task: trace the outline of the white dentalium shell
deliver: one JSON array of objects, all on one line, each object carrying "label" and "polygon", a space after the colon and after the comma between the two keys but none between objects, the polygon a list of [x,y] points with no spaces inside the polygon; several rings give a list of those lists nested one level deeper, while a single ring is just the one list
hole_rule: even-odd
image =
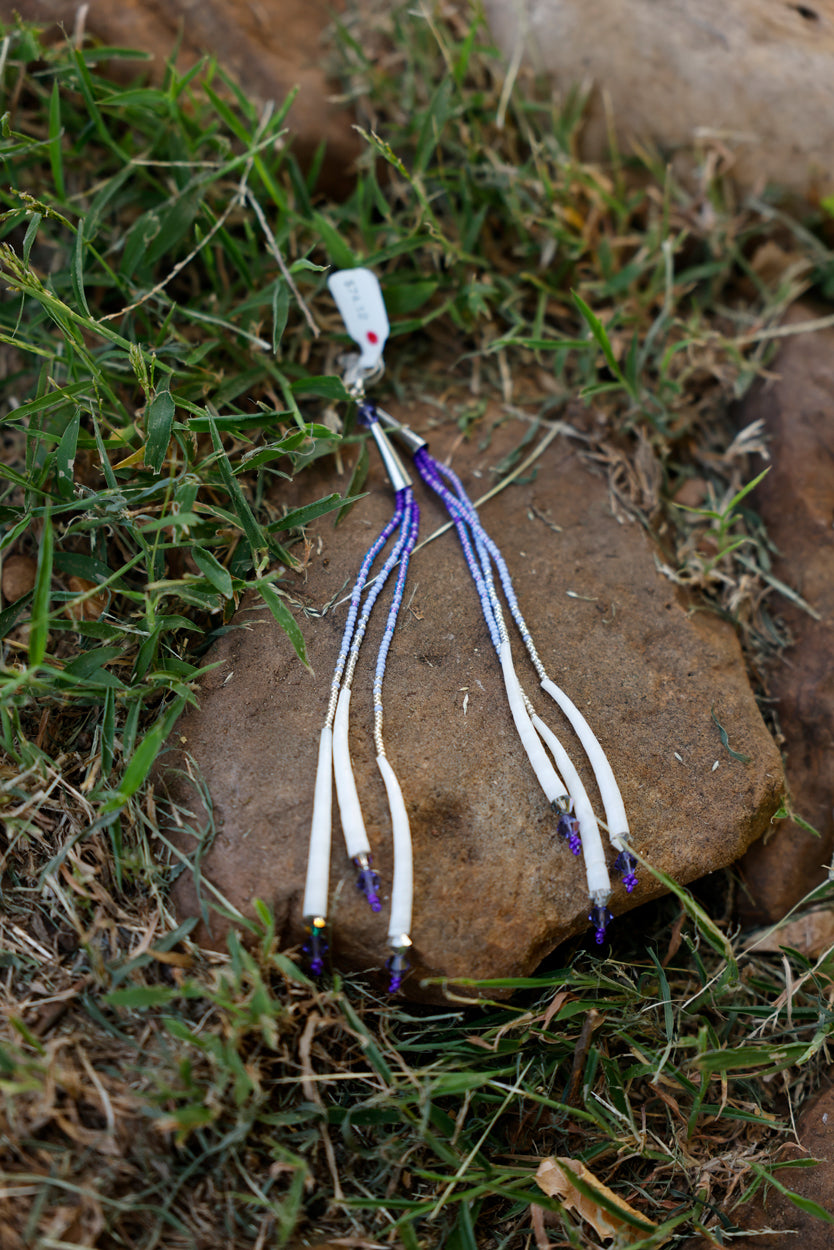
[{"label": "white dentalium shell", "polygon": [[531,719],[537,731],[550,750],[565,780],[574,805],[574,814],[578,822],[589,895],[601,894],[610,895],[611,886],[601,834],[591,803],[584,786],[566,751],[554,733],[535,713]]},{"label": "white dentalium shell", "polygon": [[504,640],[500,648],[500,656],[508,699],[514,722],[529,760],[546,796],[551,803],[566,797],[567,791],[543,747],[525,706],[521,688],[513,665],[509,641]]},{"label": "white dentalium shell", "polygon": [[629,838],[629,828],[622,797],[607,756],[583,715],[566,694],[550,678],[544,678],[541,683],[542,687],[560,707],[580,739],[590,762],[596,779],[605,812],[610,841],[616,850],[621,851],[626,848]]},{"label": "white dentalium shell", "polygon": [[307,874],[302,914],[306,918],[327,917],[328,904],[332,811],[333,737],[332,730],[326,725],[321,732],[315,785],[313,813],[308,858]]},{"label": "white dentalium shell", "polygon": [[371,852],[364,824],[350,757],[348,740],[349,726],[350,688],[343,688],[340,694],[333,725],[333,764],[340,815],[348,855],[351,859]]},{"label": "white dentalium shell", "polygon": [[408,817],[398,780],[388,759],[382,754],[377,756],[377,763],[385,783],[392,820],[393,850],[393,877],[391,893],[391,910],[389,924],[389,943],[393,946],[399,946],[403,936],[409,936],[412,922],[413,883],[412,842]]}]

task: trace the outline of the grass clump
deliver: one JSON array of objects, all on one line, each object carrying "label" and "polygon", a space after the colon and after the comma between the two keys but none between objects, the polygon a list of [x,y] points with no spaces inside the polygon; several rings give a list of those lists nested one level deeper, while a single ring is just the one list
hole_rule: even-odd
[{"label": "grass clump", "polygon": [[[605,962],[578,946],[535,978],[493,986],[515,999],[431,1011],[380,1002],[359,982],[317,988],[278,947],[268,914],[223,957],[200,951],[169,911],[166,888],[181,866],[159,835],[149,772],[243,594],[259,593],[306,660],[281,573],[304,559],[303,526],[346,502],[336,494],[288,510],[281,483],[353,441],[337,431],[329,406],[346,398],[336,368],[340,329],[323,289],[327,266],[364,262],[382,275],[393,326],[389,380],[437,405],[454,377],[453,418],[472,431],[494,393],[510,416],[546,422],[583,396],[592,405],[591,448],[621,504],[665,532],[671,571],[744,626],[747,642],[782,640],[748,565],[768,544],[742,505],[753,436],[732,448],[723,412],[764,363],[769,329],[802,284],[831,271],[825,246],[759,205],[733,206],[717,181],[688,193],[650,158],[586,165],[575,154],[581,108],[508,93],[480,24],[450,9],[432,19],[398,8],[361,40],[345,22],[338,57],[347,95],[362,101],[366,143],[353,192],[343,203],[324,202],[283,137],[288,105],[257,106],[210,60],[155,85],[117,86],[101,69],[118,51],[43,42],[35,29],[13,24],[3,31],[0,361],[3,379],[0,546],[7,597],[0,612],[0,812],[3,828],[0,1246],[294,1246],[340,1236],[357,1245],[488,1247],[529,1245],[532,1206],[551,1212],[568,1245],[594,1242],[534,1186],[538,1158],[571,1153],[661,1227],[644,1245],[703,1226],[730,1234],[736,1204],[789,1163],[789,1109],[816,1086],[831,1031],[831,967],[789,953],[785,966],[749,950],[680,891],[647,913],[644,931]],[[723,548],[699,561],[698,515],[665,511],[681,483],[700,474],[711,483]],[[766,283],[755,257],[763,246],[801,248],[803,260]]]}]

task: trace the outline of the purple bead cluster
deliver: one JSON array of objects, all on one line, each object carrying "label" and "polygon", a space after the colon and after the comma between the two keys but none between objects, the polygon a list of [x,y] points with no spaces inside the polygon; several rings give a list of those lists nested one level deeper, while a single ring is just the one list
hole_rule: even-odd
[{"label": "purple bead cluster", "polygon": [[303,952],[308,958],[310,970],[315,976],[320,976],[324,970],[324,958],[328,949],[328,945],[325,939],[324,930],[314,925],[308,931],[308,938],[303,948]]},{"label": "purple bead cluster", "polygon": [[358,870],[358,875],[356,884],[359,891],[364,894],[373,912],[378,913],[381,909],[382,905],[378,896],[379,884],[378,874],[369,866],[364,867],[357,856],[354,862]]},{"label": "purple bead cluster", "polygon": [[613,918],[612,912],[606,907],[602,905],[594,905],[589,915],[589,920],[593,926],[595,931],[595,939],[597,944],[600,945],[604,942],[607,927],[609,923]]},{"label": "purple bead cluster", "polygon": [[557,825],[557,834],[565,839],[572,854],[579,855],[581,850],[581,840],[578,821],[572,813],[560,813]]},{"label": "purple bead cluster", "polygon": [[368,429],[377,419],[376,410],[372,404],[363,400],[358,403],[357,408],[357,420]]},{"label": "purple bead cluster", "polygon": [[631,893],[639,881],[636,874],[637,862],[636,857],[629,851],[623,850],[618,855],[614,865],[615,871],[621,874],[622,883],[626,889],[628,893]]},{"label": "purple bead cluster", "polygon": [[392,994],[398,991],[410,967],[403,948],[397,948],[385,964],[390,977],[388,992]]}]

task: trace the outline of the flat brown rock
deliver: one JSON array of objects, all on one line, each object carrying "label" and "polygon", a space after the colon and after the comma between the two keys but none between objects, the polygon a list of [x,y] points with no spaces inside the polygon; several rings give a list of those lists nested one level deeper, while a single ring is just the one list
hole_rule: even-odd
[{"label": "flat brown rock", "polygon": [[[752,848],[742,864],[749,897],[742,902],[747,920],[778,920],[807,892],[825,879],[834,848],[834,786],[830,763],[834,746],[834,426],[834,329],[827,328],[787,338],[771,370],[777,378],[754,388],[740,413],[743,426],[761,418],[769,437],[773,468],[753,497],[779,553],[772,573],[799,593],[820,619],[783,598],[774,605],[789,627],[795,642],[769,677],[769,687],[777,707],[784,745],[789,788],[796,811],[819,832],[819,838],[793,821],[781,822],[771,839]],[[808,304],[794,308],[788,322],[796,325],[816,318],[821,310]]]},{"label": "flat brown rock", "polygon": [[744,187],[759,188],[769,181],[811,199],[830,193],[834,184],[830,155],[834,134],[834,0],[808,0],[807,4],[775,0],[669,0],[661,4],[637,0],[486,0],[485,7],[496,40],[510,59],[521,42],[531,67],[550,78],[563,100],[574,86],[590,92],[586,123],[580,136],[580,150],[587,159],[606,158],[612,125],[623,143],[657,144],[664,159],[682,148],[691,154],[693,148],[711,145],[726,158],[732,153],[731,173]]},{"label": "flat brown rock", "polygon": [[[765,829],[783,791],[779,754],[759,716],[733,630],[713,617],[691,612],[657,571],[650,542],[636,523],[620,524],[612,517],[605,482],[585,470],[572,444],[560,437],[539,460],[534,481],[510,487],[483,508],[482,520],[507,557],[523,609],[548,671],[588,716],[609,754],[620,784],[638,849],[654,864],[683,883],[731,862]],[[414,556],[401,623],[391,649],[385,687],[385,738],[411,817],[415,863],[415,973],[406,984],[416,994],[421,976],[486,978],[527,974],[560,940],[588,928],[584,867],[555,836],[555,822],[516,738],[494,653],[454,533],[446,533]],[[299,617],[316,677],[305,672],[265,608],[246,609],[208,657],[220,665],[203,683],[200,711],[188,711],[178,726],[167,761],[182,767],[181,748],[192,754],[212,796],[217,835],[201,869],[234,905],[249,915],[256,896],[273,906],[279,935],[290,944],[302,940],[301,909],[318,738],[345,619],[344,601],[366,548],[391,513],[391,496],[374,469],[369,494],[336,529],[328,517],[319,525],[306,578],[284,583],[309,611]],[[366,822],[386,896],[391,874],[389,818],[370,733],[371,677],[383,616],[372,618],[353,688],[351,750]],[[337,967],[378,968],[385,957],[386,917],[372,915],[355,889],[335,816],[331,879],[332,952]],[[461,445],[452,460],[474,497],[493,484],[489,469],[520,442],[525,427],[514,421],[496,431],[488,449]],[[554,726],[588,779],[579,746],[517,649],[518,672],[542,715]],[[662,891],[646,871],[632,897],[617,884],[610,904],[616,915]],[[175,900],[180,915],[197,913],[193,876],[181,876]],[[446,518],[419,486],[425,535]],[[307,499],[334,487],[334,480],[309,472],[300,480]],[[713,712],[749,764],[738,762],[723,748]],[[172,776],[178,802],[198,807],[194,792]],[[432,451],[440,457],[451,445],[448,433],[431,433]],[[222,923],[213,919],[213,942],[222,938]]]}]

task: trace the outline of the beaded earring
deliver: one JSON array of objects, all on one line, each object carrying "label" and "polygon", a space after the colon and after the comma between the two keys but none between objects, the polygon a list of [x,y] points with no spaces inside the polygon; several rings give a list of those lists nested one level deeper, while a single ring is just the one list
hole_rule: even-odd
[{"label": "beaded earring", "polygon": [[[591,910],[589,917],[598,943],[602,943],[611,914],[607,906],[612,891],[599,826],[578,773],[557,737],[535,712],[515,673],[507,631],[492,571],[494,564],[508,608],[537,673],[542,688],[554,699],[580,739],[595,776],[605,812],[610,844],[617,852],[615,870],[621,873],[624,886],[630,894],[637,883],[636,858],[630,850],[630,832],[621,795],[607,757],[586,720],[566,694],[548,677],[519,606],[508,568],[500,551],[482,525],[476,509],[456,474],[429,454],[426,442],[382,410],[376,409],[384,426],[410,449],[417,472],[445,505],[458,533],[494,647],[502,667],[507,695],[516,728],[534,771],[558,818],[557,830],[565,836],[573,853],[583,852]],[[567,791],[543,750],[542,741],[548,746],[567,783]]]},{"label": "beaded earring", "polygon": [[[331,683],[327,712],[320,737],[303,913],[308,939],[305,948],[313,974],[321,974],[325,965],[332,816],[332,784],[335,777],[338,804],[347,853],[358,869],[357,884],[374,912],[381,911],[378,877],[372,865],[371,850],[362,814],[349,749],[349,721],[352,686],[359,653],[373,609],[393,570],[397,568],[394,590],[377,658],[373,687],[374,737],[378,766],[384,783],[391,817],[394,855],[389,932],[390,957],[386,965],[390,974],[389,992],[397,991],[407,970],[413,899],[413,874],[410,826],[398,779],[387,757],[383,736],[383,683],[387,659],[403,597],[410,556],[418,539],[419,513],[409,477],[377,419],[375,408],[365,400],[365,383],[380,371],[382,351],[389,327],[380,301],[364,355],[349,358],[344,386],[358,402],[358,418],[373,436],[395,495],[395,511],[365,555],[353,587],[342,642]],[[377,576],[369,583],[372,566],[395,533],[397,537]],[[337,280],[344,275],[334,275],[337,303],[345,293]],[[355,281],[349,295],[356,302]]]},{"label": "beaded earring", "polygon": [[[369,270],[357,269],[333,273],[327,280],[348,331],[360,348],[359,356],[349,357],[344,386],[358,402],[358,418],[374,439],[395,494],[395,511],[364,557],[354,585],[320,741],[303,915],[308,934],[307,952],[313,973],[323,972],[326,949],[333,777],[348,854],[358,868],[358,885],[374,911],[380,911],[379,885],[362,816],[349,750],[349,710],[354,673],[371,612],[391,573],[397,568],[395,585],[376,665],[373,690],[374,734],[378,766],[384,781],[392,823],[394,859],[389,930],[389,991],[397,991],[407,970],[413,900],[413,872],[410,827],[401,789],[384,747],[382,687],[386,663],[404,593],[410,557],[418,539],[419,513],[409,478],[385,434],[388,429],[410,452],[418,475],[442,501],[457,532],[491,640],[500,663],[510,711],[523,748],[556,817],[556,829],[574,855],[583,856],[596,943],[602,943],[612,915],[608,908],[611,885],[599,824],[581,777],[560,740],[535,710],[516,673],[498,584],[544,691],[555,701],[579,738],[593,771],[602,801],[610,845],[618,852],[614,866],[629,894],[635,888],[637,860],[630,848],[631,836],[620,792],[606,754],[582,713],[547,674],[518,603],[508,567],[457,475],[430,455],[426,441],[365,397],[365,383],[381,370],[382,352],[389,329],[378,281]],[[395,533],[397,537],[377,576],[369,582],[372,566]]]}]

